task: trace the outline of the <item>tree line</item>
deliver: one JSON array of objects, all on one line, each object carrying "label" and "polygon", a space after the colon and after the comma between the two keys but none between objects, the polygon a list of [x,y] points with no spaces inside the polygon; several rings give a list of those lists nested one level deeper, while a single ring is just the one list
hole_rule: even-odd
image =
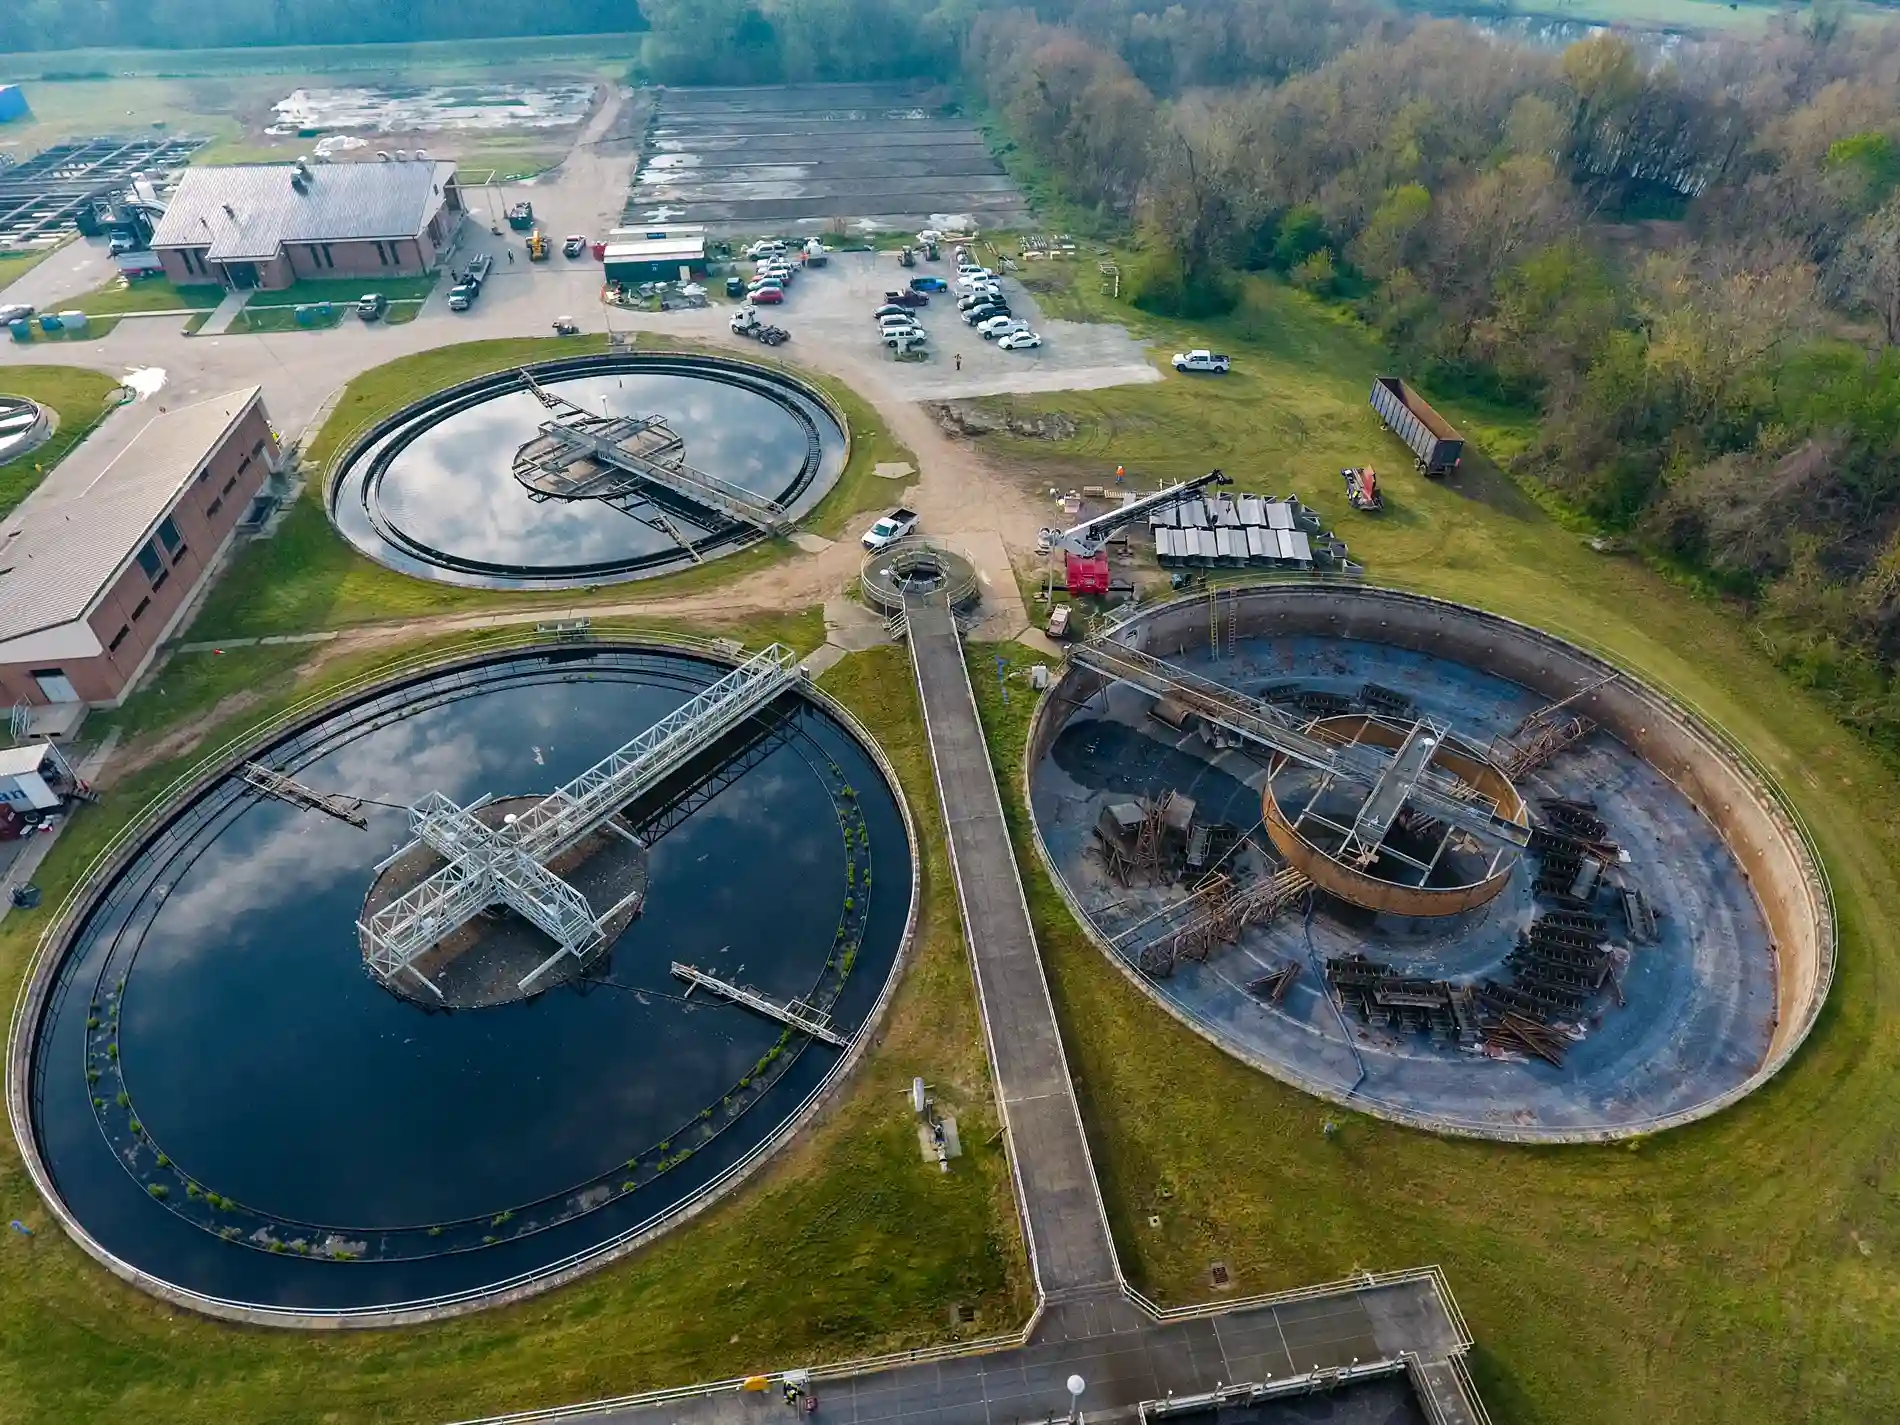
[{"label": "tree line", "polygon": [[1139,234],[1139,258],[1124,279],[1139,306],[1185,316],[1215,315],[1235,301],[1239,273],[1268,270],[1365,320],[1425,384],[1533,407],[1541,418],[1518,472],[1680,570],[1750,604],[1754,629],[1784,663],[1831,693],[1850,720],[1900,745],[1900,26],[1843,29],[1823,12],[1778,21],[1763,38],[1686,43],[1666,52],[1606,33],[1556,51],[1518,44],[1461,23],[1410,19],[1345,0],[1219,0],[1154,13],[1124,0],[1084,0],[1067,14],[990,10],[973,22],[965,68],[1022,149],[1089,224]]},{"label": "tree line", "polygon": [[411,0],[395,5],[379,0],[9,0],[0,10],[0,51],[43,51],[101,47],[172,49],[395,42],[619,32],[644,28],[637,0],[538,0],[532,6],[495,0]]}]

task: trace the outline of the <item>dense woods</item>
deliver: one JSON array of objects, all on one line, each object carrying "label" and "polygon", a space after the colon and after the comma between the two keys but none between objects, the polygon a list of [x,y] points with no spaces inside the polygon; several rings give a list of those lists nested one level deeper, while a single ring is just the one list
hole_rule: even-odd
[{"label": "dense woods", "polygon": [[480,37],[617,32],[642,28],[637,0],[541,0],[529,5],[492,0],[408,0],[396,5],[377,0],[5,0],[0,6],[0,52],[102,47],[185,48],[421,41]]},{"label": "dense woods", "polygon": [[1026,10],[984,12],[972,26],[965,68],[1020,147],[1089,224],[1139,233],[1134,300],[1155,311],[1206,317],[1232,303],[1237,272],[1270,271],[1364,319],[1392,345],[1415,380],[1535,410],[1539,434],[1516,472],[1680,570],[1754,603],[1757,628],[1784,663],[1831,692],[1846,715],[1891,742],[1900,732],[1900,218],[1900,27],[1843,28],[1822,13],[1776,21],[1764,39],[1685,43],[1666,52],[1609,34],[1554,51],[1353,3],[1223,1],[1149,12],[1123,0],[1083,0],[1059,22]]}]

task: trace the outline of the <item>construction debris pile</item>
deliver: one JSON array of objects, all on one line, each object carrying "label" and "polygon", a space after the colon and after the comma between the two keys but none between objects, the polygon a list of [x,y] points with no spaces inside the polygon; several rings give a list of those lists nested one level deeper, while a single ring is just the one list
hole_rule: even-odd
[{"label": "construction debris pile", "polygon": [[[1305,896],[1312,886],[1304,875],[1272,858],[1264,875],[1250,875],[1236,853],[1246,844],[1263,856],[1267,855],[1233,824],[1200,821],[1195,800],[1171,789],[1157,799],[1115,803],[1103,808],[1095,824],[1093,846],[1112,878],[1125,887],[1141,879],[1157,885],[1193,880],[1192,893],[1122,932],[1124,941],[1145,928],[1147,936],[1130,955],[1144,974],[1165,979],[1182,959],[1204,963],[1220,945],[1236,944],[1246,927],[1267,921]],[[1292,982],[1269,975],[1256,992],[1279,1002]]]},{"label": "construction debris pile", "polygon": [[[1622,982],[1635,946],[1657,942],[1656,908],[1630,880],[1622,858],[1593,802],[1553,797],[1538,801],[1543,823],[1533,827],[1529,850],[1539,863],[1534,894],[1555,904],[1537,913],[1505,958],[1510,982],[1485,977],[1475,985],[1403,978],[1390,966],[1359,954],[1327,960],[1327,977],[1343,1005],[1357,1011],[1363,1020],[1393,1029],[1427,1033],[1493,1054],[1530,1053],[1559,1068],[1572,1035],[1568,1027],[1583,1023],[1606,990],[1620,1007],[1625,1003]],[[1607,893],[1620,910],[1628,945],[1610,944],[1611,920],[1598,909]]]},{"label": "construction debris pile", "polygon": [[1152,511],[1149,518],[1157,560],[1165,566],[1224,567],[1260,566],[1364,572],[1347,559],[1347,545],[1323,530],[1318,514],[1293,497],[1275,498],[1251,494],[1197,493]]}]

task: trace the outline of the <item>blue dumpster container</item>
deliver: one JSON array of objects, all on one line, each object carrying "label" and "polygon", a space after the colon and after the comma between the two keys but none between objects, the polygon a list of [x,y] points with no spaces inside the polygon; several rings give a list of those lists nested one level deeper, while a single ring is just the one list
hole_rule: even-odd
[{"label": "blue dumpster container", "polygon": [[9,323],[9,328],[13,341],[21,343],[29,343],[32,339],[32,324],[29,318],[19,318]]},{"label": "blue dumpster container", "polygon": [[38,318],[40,329],[43,333],[51,334],[62,330],[62,321],[54,314],[44,314]]}]

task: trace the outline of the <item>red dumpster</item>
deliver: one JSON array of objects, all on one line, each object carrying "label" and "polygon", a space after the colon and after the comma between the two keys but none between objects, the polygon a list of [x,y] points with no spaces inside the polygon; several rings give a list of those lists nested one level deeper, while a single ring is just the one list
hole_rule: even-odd
[{"label": "red dumpster", "polygon": [[592,256],[596,261],[604,260],[604,256],[606,245],[605,241],[596,241],[591,246]]}]

